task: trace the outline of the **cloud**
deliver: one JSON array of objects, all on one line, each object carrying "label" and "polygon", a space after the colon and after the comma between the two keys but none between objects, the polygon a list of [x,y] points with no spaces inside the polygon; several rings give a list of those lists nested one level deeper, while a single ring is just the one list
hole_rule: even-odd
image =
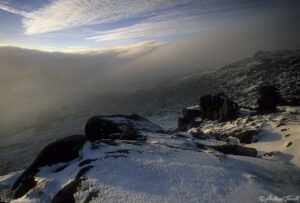
[{"label": "cloud", "polygon": [[153,12],[169,9],[192,2],[192,0],[167,0],[163,1],[151,0],[135,0],[129,1],[117,0],[113,1],[101,0],[56,0],[51,2],[43,7],[28,13],[23,11],[16,10],[3,5],[0,8],[4,10],[24,16],[23,24],[25,29],[25,34],[31,35],[60,30],[74,27],[84,25],[107,23],[137,17],[144,17],[148,15],[153,15]]},{"label": "cloud", "polygon": [[4,4],[1,4],[0,2],[0,9],[5,11],[19,15],[26,17],[28,13],[27,12],[18,10],[10,7]]},{"label": "cloud", "polygon": [[[114,104],[122,101],[122,97],[125,93],[153,86],[160,82],[173,77],[178,77],[191,72],[207,70],[250,56],[259,50],[295,49],[300,47],[299,30],[296,25],[299,17],[296,7],[291,8],[280,6],[257,14],[248,18],[228,24],[221,25],[191,38],[174,43],[161,43],[153,41],[147,41],[142,43],[108,49],[78,50],[66,53],[56,52],[47,52],[9,47],[0,47],[0,90],[1,94],[0,107],[0,121],[8,123],[18,120],[21,124],[27,122],[32,115],[45,113],[47,111],[61,112],[61,109],[65,106],[76,112],[86,108],[96,108],[102,113],[116,113],[121,109],[115,108]],[[115,99],[102,95],[115,94]]]},{"label": "cloud", "polygon": [[152,41],[144,41],[136,44],[132,44],[124,46],[119,46],[112,48],[108,48],[90,49],[80,48],[80,47],[77,49],[72,47],[71,49],[62,51],[65,53],[75,54],[86,55],[96,55],[114,52],[115,53],[117,53],[118,58],[125,58],[138,57],[146,54],[154,50],[167,44],[167,43]]},{"label": "cloud", "polygon": [[[104,40],[117,38],[118,40],[121,34],[128,34],[134,37],[140,37],[146,32],[148,36],[152,31],[155,36],[164,36],[173,34],[179,32],[186,32],[190,33],[198,31],[199,23],[197,24],[200,18],[209,13],[230,12],[251,6],[257,4],[257,0],[253,1],[245,1],[230,0],[225,2],[213,0],[208,1],[186,0],[130,0],[132,1],[116,0],[112,1],[108,0],[53,0],[48,3],[30,12],[21,11],[10,7],[4,4],[0,4],[0,9],[20,15],[24,17],[23,21],[23,25],[26,35],[32,35],[68,29],[84,25],[106,24],[116,22],[121,22],[127,19],[129,23],[128,27],[100,33],[101,36],[92,36],[91,39]],[[120,34],[115,33],[120,30]]]},{"label": "cloud", "polygon": [[194,16],[192,17],[186,17],[178,19],[173,20],[169,20],[158,22],[152,22],[136,24],[128,27],[122,28],[106,31],[99,33],[99,35],[87,38],[88,39],[98,41],[105,41],[122,40],[126,39],[145,38],[153,38],[157,37],[175,35],[193,33],[199,32],[202,29],[200,21],[198,16]]}]

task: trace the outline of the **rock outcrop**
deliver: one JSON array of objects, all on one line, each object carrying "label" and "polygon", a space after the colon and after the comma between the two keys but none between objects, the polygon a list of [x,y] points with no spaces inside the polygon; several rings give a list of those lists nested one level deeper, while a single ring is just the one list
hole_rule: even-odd
[{"label": "rock outcrop", "polygon": [[36,183],[34,179],[35,174],[39,171],[39,168],[45,166],[55,164],[62,162],[68,162],[74,159],[79,157],[79,152],[82,148],[87,139],[84,135],[74,135],[56,141],[48,145],[42,150],[34,161],[23,173],[16,181],[11,189],[17,189],[15,196],[16,198],[21,197],[28,192],[31,188],[35,187]]},{"label": "rock outcrop", "polygon": [[182,112],[183,117],[179,117],[178,120],[178,126],[177,131],[182,131],[186,130],[190,127],[193,127],[200,124],[202,122],[200,121],[195,121],[195,118],[200,117],[201,113],[199,106],[191,106],[193,107],[188,107],[183,109]]},{"label": "rock outcrop", "polygon": [[277,106],[280,102],[280,97],[278,89],[271,85],[266,85],[268,86],[264,86],[259,89],[259,97],[257,101],[258,107],[258,112],[261,113],[272,113],[276,111],[276,108]]},{"label": "rock outcrop", "polygon": [[253,130],[244,130],[244,131],[237,133],[236,136],[239,140],[240,143],[247,144],[251,144],[253,140],[253,136],[257,135],[260,132]]},{"label": "rock outcrop", "polygon": [[[129,130],[138,131],[161,132],[165,131],[160,127],[148,120],[138,115],[134,114],[132,115],[122,115],[102,116],[98,115],[90,118],[87,122],[85,128],[85,133],[88,139],[91,141],[106,139],[119,139],[122,133]],[[131,140],[133,137],[131,135]],[[124,134],[123,137],[124,139]]]},{"label": "rock outcrop", "polygon": [[211,95],[202,96],[200,99],[200,103],[199,105],[202,119],[205,120],[217,120],[221,122],[226,121],[232,120],[237,117],[239,106],[234,102],[229,99],[225,94],[221,93],[218,94],[213,96]]}]

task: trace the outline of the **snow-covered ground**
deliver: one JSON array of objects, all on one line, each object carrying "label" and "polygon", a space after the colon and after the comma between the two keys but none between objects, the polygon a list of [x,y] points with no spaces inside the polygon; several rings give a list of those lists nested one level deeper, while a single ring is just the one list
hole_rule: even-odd
[{"label": "snow-covered ground", "polygon": [[212,134],[218,134],[225,135],[220,138],[224,140],[229,136],[238,132],[249,130],[256,131],[259,133],[253,137],[253,143],[249,144],[244,144],[244,146],[252,147],[257,149],[259,155],[266,159],[274,159],[295,165],[300,167],[300,148],[298,147],[300,142],[300,107],[295,107],[283,106],[278,108],[277,112],[271,114],[261,115],[251,115],[251,112],[244,111],[245,114],[240,116],[238,119],[228,122],[220,123],[213,121],[208,121],[204,123],[198,128],[188,130],[191,132],[199,130],[205,134],[209,135]]},{"label": "snow-covered ground", "polygon": [[[197,144],[204,144],[208,146],[222,145],[226,142],[210,139],[205,140],[194,138],[190,133],[164,134],[143,132],[147,137],[147,142],[123,141],[116,141],[112,143],[95,143],[87,142],[84,146],[80,157],[71,161],[67,165],[63,163],[42,167],[35,177],[37,185],[21,198],[13,200],[11,202],[49,202],[63,188],[74,181],[80,170],[86,169],[81,178],[73,195],[76,202],[222,202],[259,202],[264,199],[275,197],[299,196],[300,187],[299,148],[299,129],[300,107],[281,107],[278,113],[263,115],[252,115],[246,114],[234,121],[225,123],[207,122],[201,126],[202,132],[209,133],[209,129],[226,134],[239,128],[260,130],[257,142],[245,146],[257,148],[259,153],[257,157],[241,156],[224,154],[211,148],[199,148]],[[0,200],[5,201],[11,200],[13,193],[10,189],[12,185],[21,172],[16,172],[0,177]],[[170,122],[165,122],[169,119],[165,118],[160,121],[169,124],[174,123],[174,118],[170,118]],[[65,165],[62,171],[53,172]],[[293,143],[288,146],[289,141]]]},{"label": "snow-covered ground", "polygon": [[270,156],[266,156],[270,159],[273,159],[282,161],[293,164],[300,167],[300,113],[300,107],[284,107],[280,109],[282,112],[269,115],[265,116],[267,120],[264,124],[263,131],[261,134],[261,138],[258,142],[247,145],[253,147],[262,152],[275,152]]}]

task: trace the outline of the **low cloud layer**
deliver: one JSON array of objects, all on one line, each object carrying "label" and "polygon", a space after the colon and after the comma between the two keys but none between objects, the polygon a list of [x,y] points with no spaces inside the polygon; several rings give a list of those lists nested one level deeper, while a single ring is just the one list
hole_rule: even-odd
[{"label": "low cloud layer", "polygon": [[83,102],[88,98],[106,93],[114,93],[118,94],[152,86],[168,78],[196,71],[208,70],[227,63],[250,56],[259,50],[296,49],[300,47],[299,32],[296,22],[299,16],[295,9],[281,7],[283,8],[275,8],[242,21],[236,21],[228,25],[221,25],[209,31],[200,34],[191,38],[174,43],[161,43],[153,41],[149,41],[138,44],[110,49],[83,50],[64,53],[54,52],[54,53],[10,47],[0,47],[0,89],[1,93],[0,108],[0,117],[2,125],[19,120],[24,120],[34,113],[43,112],[49,109],[56,109],[60,107],[74,105]]}]

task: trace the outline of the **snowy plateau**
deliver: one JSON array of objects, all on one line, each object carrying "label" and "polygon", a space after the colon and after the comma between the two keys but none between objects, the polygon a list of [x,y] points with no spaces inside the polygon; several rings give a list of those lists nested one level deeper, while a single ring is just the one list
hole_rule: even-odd
[{"label": "snowy plateau", "polygon": [[[218,68],[211,72],[191,74],[171,79],[152,89],[140,91],[131,96],[127,101],[122,101],[130,116],[119,115],[98,117],[106,122],[110,122],[117,130],[104,139],[86,139],[85,126],[90,117],[96,115],[91,109],[71,115],[65,115],[51,122],[42,128],[37,125],[0,138],[1,175],[0,180],[0,202],[170,202],[300,202],[300,196],[300,73],[300,50],[282,50],[273,52],[258,52],[252,57]],[[191,106],[188,110],[199,110],[199,97],[209,94],[215,94],[221,91],[240,106],[236,118],[220,122],[215,119],[203,119],[199,116],[192,119],[194,125],[187,125],[185,130],[177,129],[177,120],[184,108]],[[278,89],[283,101],[273,113],[257,113],[258,88],[265,85],[272,85]],[[254,132],[248,140],[243,140],[238,135],[244,132]],[[137,136],[133,139],[128,138],[124,132],[129,129]],[[52,157],[49,153],[58,153],[62,150],[61,156]]]}]

